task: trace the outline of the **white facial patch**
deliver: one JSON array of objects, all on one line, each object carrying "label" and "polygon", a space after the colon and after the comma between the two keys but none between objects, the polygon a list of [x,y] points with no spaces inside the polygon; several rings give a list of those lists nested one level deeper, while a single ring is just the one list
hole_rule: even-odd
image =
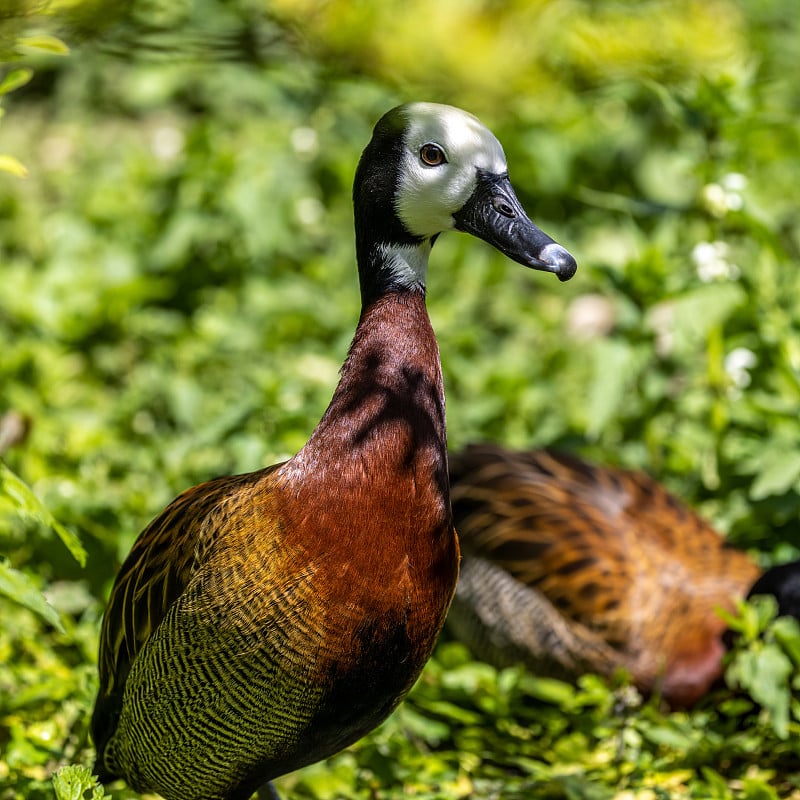
[{"label": "white facial patch", "polygon": [[[495,174],[501,174],[507,171],[506,159],[501,145],[494,135],[474,116],[452,106],[429,103],[413,103],[404,108],[408,126],[404,133],[404,159],[400,166],[400,181],[396,200],[398,215],[411,234],[427,238],[454,227],[453,214],[462,208],[475,189],[478,169]],[[420,149],[426,143],[433,143],[443,150],[446,162],[437,166],[428,166],[420,159]]]}]

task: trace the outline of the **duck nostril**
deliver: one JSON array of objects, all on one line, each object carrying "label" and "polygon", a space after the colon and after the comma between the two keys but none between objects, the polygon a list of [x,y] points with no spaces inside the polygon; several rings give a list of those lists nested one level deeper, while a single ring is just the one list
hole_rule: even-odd
[{"label": "duck nostril", "polygon": [[513,207],[504,199],[500,197],[495,197],[492,201],[492,205],[497,212],[509,218],[515,217],[516,213]]}]

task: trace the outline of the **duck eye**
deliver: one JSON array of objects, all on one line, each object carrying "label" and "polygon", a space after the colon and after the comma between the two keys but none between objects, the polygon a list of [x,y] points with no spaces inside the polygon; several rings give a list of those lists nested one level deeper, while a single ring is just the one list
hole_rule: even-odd
[{"label": "duck eye", "polygon": [[432,143],[425,143],[420,150],[420,157],[424,164],[431,166],[438,166],[446,162],[444,151],[437,145]]}]

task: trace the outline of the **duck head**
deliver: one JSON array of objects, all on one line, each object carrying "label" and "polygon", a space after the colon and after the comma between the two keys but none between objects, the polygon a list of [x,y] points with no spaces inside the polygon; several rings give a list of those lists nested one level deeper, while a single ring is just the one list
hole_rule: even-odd
[{"label": "duck head", "polygon": [[752,586],[747,596],[748,600],[756,595],[774,595],[778,605],[778,616],[793,616],[800,621],[800,560],[771,567],[766,570]]},{"label": "duck head", "polygon": [[464,231],[482,239],[516,261],[531,268],[555,273],[562,281],[570,279],[578,268],[573,257],[532,222],[520,203],[509,179],[505,155],[497,138],[473,115],[451,106],[429,103],[412,103],[393,108],[380,119],[359,162],[354,187],[357,253],[364,302],[385,291],[416,286],[424,289],[428,255],[437,235],[448,230]]}]

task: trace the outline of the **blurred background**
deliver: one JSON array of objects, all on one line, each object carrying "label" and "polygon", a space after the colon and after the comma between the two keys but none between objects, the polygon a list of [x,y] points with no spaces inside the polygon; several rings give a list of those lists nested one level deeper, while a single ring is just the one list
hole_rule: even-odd
[{"label": "blurred background", "polygon": [[[377,119],[397,102],[427,100],[458,105],[476,114],[502,140],[517,193],[534,220],[576,256],[580,271],[568,284],[526,270],[459,233],[442,236],[432,254],[427,295],[446,376],[450,446],[488,439],[516,446],[559,446],[601,461],[646,469],[711,519],[734,542],[766,565],[798,555],[800,496],[800,32],[790,0],[548,0],[357,3],[350,0],[6,0],[0,17],[0,425],[0,799],[53,797],[51,776],[62,764],[92,764],[86,724],[94,690],[98,622],[113,576],[139,531],[179,490],[216,475],[255,469],[289,456],[302,446],[329,401],[359,313],[350,194],[355,165]],[[618,692],[590,678],[580,690],[479,664],[446,636],[412,698],[373,736],[334,760],[284,779],[282,788],[296,798],[627,797],[798,797],[798,701],[785,674],[781,702],[790,728],[775,726],[769,699],[731,696],[686,715],[620,711]]]}]

